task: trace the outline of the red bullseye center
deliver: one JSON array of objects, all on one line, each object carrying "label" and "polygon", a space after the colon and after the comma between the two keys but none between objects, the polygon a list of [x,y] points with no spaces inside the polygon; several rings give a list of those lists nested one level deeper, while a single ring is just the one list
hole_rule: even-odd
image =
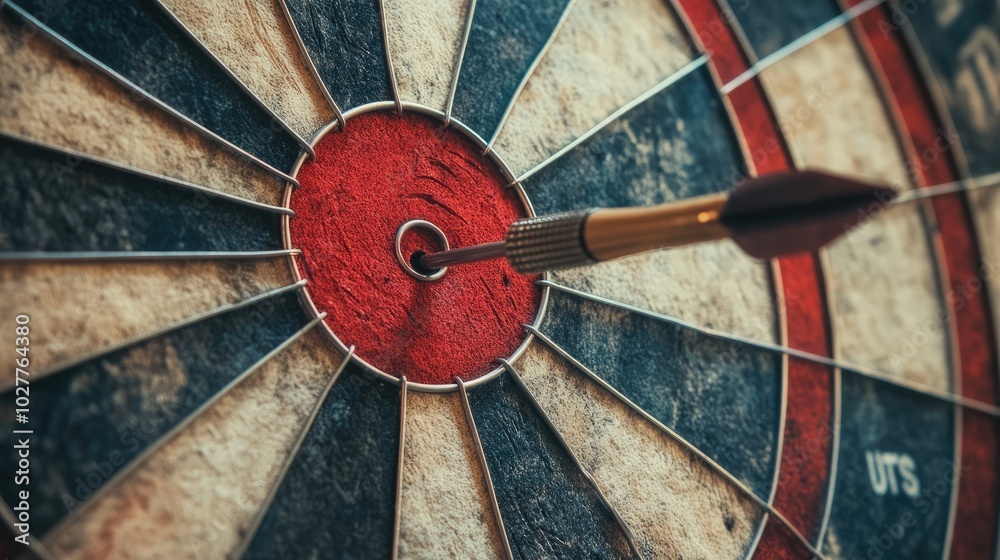
[{"label": "red bullseye center", "polygon": [[[453,248],[501,240],[510,223],[525,216],[523,203],[507,185],[501,170],[466,136],[426,116],[378,111],[351,116],[344,132],[332,131],[315,146],[316,157],[302,166],[297,178],[302,186],[291,196],[291,207],[297,214],[289,223],[290,244],[303,252],[298,262],[300,274],[310,281],[306,289],[318,310],[327,313],[326,324],[344,345],[355,345],[357,356],[387,374],[424,384],[450,384],[456,376],[468,382],[496,369],[496,359],[511,356],[526,338],[521,325],[534,321],[540,297],[533,278],[518,275],[503,260],[452,267],[438,281],[422,281],[409,275],[396,257],[395,237],[403,223],[423,219],[439,227]],[[440,251],[442,243],[429,229],[414,227],[401,236],[400,251],[407,260],[416,252]]]}]

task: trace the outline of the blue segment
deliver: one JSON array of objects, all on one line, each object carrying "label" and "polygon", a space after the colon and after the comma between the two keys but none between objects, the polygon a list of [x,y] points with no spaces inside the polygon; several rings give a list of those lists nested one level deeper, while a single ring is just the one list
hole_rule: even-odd
[{"label": "blue segment", "polygon": [[300,150],[298,143],[258,105],[167,16],[154,0],[79,0],[55,3],[45,0],[17,0],[16,5],[24,9],[80,49],[176,110],[280,170],[289,170]]},{"label": "blue segment", "polygon": [[121,171],[16,140],[0,137],[0,234],[0,251],[257,251],[281,249],[279,216],[156,180]]},{"label": "blue segment", "polygon": [[352,362],[343,372],[330,391],[278,491],[244,558],[276,559],[285,558],[388,559],[392,556],[400,414],[400,393],[399,388],[371,379]]},{"label": "blue segment", "polygon": [[378,0],[285,0],[299,33],[320,76],[331,95],[343,111],[372,102],[394,100],[383,39]]},{"label": "blue segment", "polygon": [[949,520],[954,471],[954,413],[952,405],[846,373],[843,380],[840,452],[837,468],[836,489],[826,541],[827,551],[835,546],[841,558],[877,558],[882,559],[941,558]]},{"label": "blue segment", "polygon": [[[42,535],[88,498],[139,454],[217,392],[302,327],[306,321],[296,294],[290,293],[213,318],[33,382],[30,386],[31,410],[31,524],[33,533]],[[0,442],[6,449],[14,449],[15,396],[9,392],[0,398]],[[11,475],[0,482],[0,493],[8,504],[12,504],[17,488]],[[0,454],[0,472],[13,473],[16,469],[15,453]]]},{"label": "blue segment", "polygon": [[556,290],[551,293],[546,317],[541,330],[572,355],[634,403],[708,455],[761,496],[769,496],[776,466],[776,447],[779,438],[782,378],[782,363],[778,355],[734,342],[721,340]]},{"label": "blue segment", "polygon": [[469,392],[470,402],[483,446],[505,527],[515,558],[531,559],[538,558],[605,558],[628,557],[630,552],[621,529],[609,511],[604,508],[593,488],[583,477],[526,398],[505,372],[499,379]]},{"label": "blue segment", "polygon": [[524,186],[538,214],[594,207],[618,207],[658,203],[726,190],[746,174],[742,156],[727,115],[707,67],[702,67],[639,105],[580,145],[524,181]]},{"label": "blue segment", "polygon": [[894,8],[893,31],[899,23],[912,26],[939,84],[956,129],[939,131],[944,151],[961,140],[972,176],[978,176],[1000,171],[1000,161],[997,157],[997,148],[1000,144],[1000,94],[997,89],[1000,78],[1000,5],[991,0],[968,0],[961,2],[932,3],[915,10]]},{"label": "blue segment", "polygon": [[487,141],[491,138],[516,89],[526,74],[528,69],[549,39],[570,0],[480,0],[476,3],[471,30],[465,52],[453,106],[453,115]]},{"label": "blue segment", "polygon": [[835,0],[730,0],[730,6],[758,57],[763,58],[803,36],[840,14],[841,10]]}]

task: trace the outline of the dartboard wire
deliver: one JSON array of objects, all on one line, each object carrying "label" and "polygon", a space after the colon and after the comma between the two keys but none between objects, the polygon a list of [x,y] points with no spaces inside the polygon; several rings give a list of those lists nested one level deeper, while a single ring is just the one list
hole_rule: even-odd
[{"label": "dartboard wire", "polygon": [[154,3],[171,22],[180,29],[185,36],[191,41],[225,74],[237,85],[240,90],[271,118],[273,122],[277,124],[294,139],[297,144],[314,159],[315,153],[311,145],[294,130],[279,116],[220,59],[215,54],[162,0],[154,0]]},{"label": "dartboard wire", "polygon": [[0,252],[0,263],[19,262],[111,262],[134,261],[176,261],[181,260],[248,259],[264,259],[298,254],[302,252],[297,249],[283,249],[279,250],[253,251],[178,251],[174,252],[136,251],[53,252],[39,251],[13,252]]},{"label": "dartboard wire", "polygon": [[[784,451],[788,404],[789,362],[788,354],[781,354],[781,380],[780,389],[779,420],[777,430],[778,438],[774,453],[774,469],[770,491],[767,498],[768,504],[773,507],[780,483],[782,460]],[[780,268],[776,259],[772,259],[767,269],[772,291],[775,311],[777,318],[778,334],[780,345],[788,346],[788,332],[787,311],[785,306],[781,304],[784,292]],[[758,525],[753,539],[744,558],[749,559],[753,557],[766,529],[768,516],[765,512],[764,517]]]},{"label": "dartboard wire", "polygon": [[246,554],[266,516],[272,506],[281,487],[308,434],[315,422],[324,403],[332,388],[354,356],[355,348],[352,344],[348,350],[347,354],[343,356],[318,397],[307,419],[300,429],[292,446],[289,450],[281,467],[269,489],[268,493],[256,514],[252,523],[248,527],[240,544],[234,551],[233,558],[242,558]]},{"label": "dartboard wire", "polygon": [[572,462],[579,473],[592,488],[603,505],[614,518],[622,531],[629,547],[635,557],[641,560],[643,556],[635,543],[633,532],[617,510],[611,503],[600,487],[596,480],[577,457],[575,453],[551,420],[543,408],[523,382],[517,369],[507,359],[499,359],[498,362],[502,364],[519,390],[542,420],[548,429]]},{"label": "dartboard wire", "polygon": [[492,148],[515,105],[517,100],[523,91],[532,76],[552,46],[578,0],[569,0],[549,36],[529,66],[511,97],[482,153],[484,156],[492,151]]},{"label": "dartboard wire", "polygon": [[[835,495],[837,478],[839,467],[842,424],[842,369],[833,366],[833,407],[832,438],[829,474],[823,512],[816,540],[818,549],[822,550],[829,526]],[[842,357],[839,337],[834,326],[835,310],[832,290],[827,288],[832,285],[831,268],[826,250],[820,250],[817,254],[817,261],[818,273],[821,280],[820,291],[823,298],[823,305],[826,309],[828,338],[832,358],[839,361]]]},{"label": "dartboard wire", "polygon": [[[948,300],[948,286],[953,286],[951,275],[946,263],[945,248],[937,217],[937,211],[930,200],[924,199],[917,209],[922,219],[925,233],[930,245],[933,263],[936,272],[939,303],[948,315],[948,343],[947,352],[950,359],[950,389],[954,394],[963,395],[963,370],[956,309]],[[880,101],[892,125],[898,145],[907,165],[919,164],[920,159],[887,76],[882,68],[872,45],[859,19],[851,20],[851,35],[855,45],[861,52],[868,72],[880,94]],[[947,527],[942,550],[942,559],[947,559],[952,548],[959,497],[960,469],[953,469]],[[953,449],[952,464],[962,465],[963,423],[963,407],[954,404]],[[914,188],[909,190],[921,190],[925,181],[923,175],[911,168],[910,178]],[[845,11],[850,8],[845,0],[838,0],[838,5]]]},{"label": "dartboard wire", "polygon": [[451,121],[454,103],[463,64],[464,58],[472,28],[476,8],[477,0],[469,0],[465,24],[455,63],[444,114],[444,127],[448,127]]},{"label": "dartboard wire", "polygon": [[[210,310],[157,329],[148,333],[144,333],[113,345],[94,351],[83,356],[60,362],[33,374],[33,380],[37,381],[58,374],[113,353],[117,352],[212,318],[253,305],[262,301],[288,293],[300,290],[309,282],[304,279],[295,283],[265,292],[236,302],[225,304]],[[0,389],[0,395],[4,394],[13,390],[13,386]]]},{"label": "dartboard wire", "polygon": [[483,480],[490,498],[490,504],[505,557],[508,560],[514,560],[512,549],[507,535],[485,453],[477,428],[465,384],[463,380],[456,376],[454,380],[457,386],[467,426],[471,435],[483,476]]},{"label": "dartboard wire", "polygon": [[563,147],[513,180],[509,186],[519,184],[526,180],[592,137],[603,129],[657,94],[665,90],[707,63],[710,58],[706,55],[701,55],[661,81],[656,85],[625,104],[598,123]]},{"label": "dartboard wire", "polygon": [[228,383],[186,416],[176,425],[153,442],[133,459],[124,465],[122,469],[115,473],[85,501],[57,523],[45,536],[48,541],[61,533],[78,519],[84,517],[101,499],[110,494],[127,480],[130,474],[139,468],[158,451],[163,448],[187,427],[240,384],[276,356],[281,353],[320,323],[325,318],[325,313],[309,322]]},{"label": "dartboard wire", "polygon": [[396,74],[392,58],[390,45],[385,6],[385,0],[378,0],[378,6],[380,17],[383,45],[387,67],[387,71],[390,79],[391,88],[396,107],[396,113],[401,116],[403,112],[403,107],[400,96]]},{"label": "dartboard wire", "polygon": [[77,160],[122,172],[161,183],[170,186],[202,193],[209,197],[221,199],[236,204],[267,212],[288,215],[295,215],[291,209],[268,204],[245,198],[209,187],[189,182],[133,167],[66,148],[60,147],[0,130],[0,139],[5,139],[65,156],[68,163]]},{"label": "dartboard wire", "polygon": [[760,60],[738,76],[722,86],[719,91],[726,96],[734,90],[747,83],[763,71],[816,41],[829,33],[842,27],[859,16],[883,4],[887,0],[866,0],[861,3],[835,17],[792,42]]},{"label": "dartboard wire", "polygon": [[755,503],[768,514],[778,519],[781,524],[794,535],[799,542],[818,558],[825,558],[791,522],[765,499],[759,496],[750,488],[696,446],[692,444],[633,402],[551,339],[536,328],[528,325],[523,325],[523,327],[572,365],[584,375],[655,426],[690,452],[696,455],[715,472],[724,478],[741,493]]},{"label": "dartboard wire", "polygon": [[[829,367],[835,367],[847,372],[878,381],[928,397],[964,407],[991,416],[1000,418],[1000,406],[994,405],[973,399],[931,386],[860,365],[773,343],[694,324],[678,318],[658,313],[559,284],[550,280],[538,280],[537,284],[636,314],[694,331],[713,338],[737,342],[745,345],[780,354],[785,353],[790,356]],[[537,329],[533,327],[524,327],[533,334]]]},{"label": "dartboard wire", "polygon": [[400,537],[401,505],[402,500],[405,451],[406,421],[406,407],[408,383],[405,375],[399,376],[400,395],[399,438],[397,459],[396,488],[394,507],[394,515],[391,559],[394,560],[398,559]]},{"label": "dartboard wire", "polygon": [[295,179],[204,126],[148,92],[78,47],[73,43],[37,19],[27,11],[9,1],[4,5],[66,52],[152,104],[175,119],[253,165],[284,182],[298,184]]},{"label": "dartboard wire", "polygon": [[333,98],[320,75],[316,66],[299,32],[289,8],[288,8],[286,0],[276,0],[280,6],[287,23],[291,30],[300,54],[304,57],[309,71],[319,88],[323,97],[333,111],[342,132],[345,128],[346,122],[339,106]]}]

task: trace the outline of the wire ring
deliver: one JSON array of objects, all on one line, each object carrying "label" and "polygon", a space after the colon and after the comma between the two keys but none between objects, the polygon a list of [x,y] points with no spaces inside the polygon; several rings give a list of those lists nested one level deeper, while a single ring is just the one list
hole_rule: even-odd
[{"label": "wire ring", "polygon": [[404,271],[412,277],[419,280],[429,282],[439,280],[449,268],[445,267],[436,270],[430,274],[425,274],[415,269],[413,265],[407,257],[403,253],[401,242],[404,234],[411,229],[419,227],[429,230],[438,238],[443,250],[450,249],[449,243],[445,235],[442,230],[432,223],[425,220],[418,219],[406,222],[399,229],[395,237],[395,251],[397,259]]}]

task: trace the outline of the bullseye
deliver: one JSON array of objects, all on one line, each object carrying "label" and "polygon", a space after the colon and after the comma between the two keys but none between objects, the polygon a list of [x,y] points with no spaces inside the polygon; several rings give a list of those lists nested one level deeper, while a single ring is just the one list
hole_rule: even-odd
[{"label": "bullseye", "polygon": [[517,274],[504,260],[449,269],[426,269],[414,264],[413,255],[493,241],[502,238],[509,224],[530,214],[517,190],[506,188],[510,177],[456,122],[446,128],[434,117],[406,110],[400,115],[373,105],[350,113],[344,130],[335,127],[315,144],[316,157],[302,165],[296,177],[302,185],[290,196],[290,206],[297,214],[288,224],[290,245],[303,253],[296,263],[298,274],[310,281],[306,289],[315,309],[329,313],[324,323],[342,346],[356,345],[356,355],[375,369],[396,378],[405,375],[409,383],[450,386],[456,376],[469,383],[497,369],[495,361],[515,354],[526,339],[522,324],[534,322],[540,306],[540,293],[532,278]]}]

